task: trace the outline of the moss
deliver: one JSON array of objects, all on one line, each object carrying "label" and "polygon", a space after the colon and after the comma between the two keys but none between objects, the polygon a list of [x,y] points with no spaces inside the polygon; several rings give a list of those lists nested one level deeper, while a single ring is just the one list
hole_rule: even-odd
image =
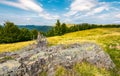
[{"label": "moss", "polygon": [[95,66],[92,65],[87,63],[83,63],[81,64],[77,63],[73,68],[79,76],[111,76],[110,73],[109,71],[108,73],[108,71],[104,69],[100,69]]},{"label": "moss", "polygon": [[12,60],[15,59],[9,56],[6,56],[0,59],[0,63],[4,62],[8,60]]},{"label": "moss", "polygon": [[43,71],[38,75],[41,76],[47,76],[47,72]]},{"label": "moss", "polygon": [[64,71],[66,71],[64,67],[60,66],[58,66],[56,72],[55,71],[55,76],[64,76],[66,72]]}]

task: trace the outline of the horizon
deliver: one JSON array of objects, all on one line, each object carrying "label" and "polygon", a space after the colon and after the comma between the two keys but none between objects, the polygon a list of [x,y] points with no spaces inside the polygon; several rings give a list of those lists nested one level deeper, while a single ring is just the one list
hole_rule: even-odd
[{"label": "horizon", "polygon": [[6,21],[10,21],[15,23],[17,25],[49,25],[51,26],[55,24],[57,19],[59,19],[63,24],[64,22],[67,24],[78,24],[82,23],[97,24],[120,24],[120,0],[105,0],[107,1],[101,0],[1,0],[0,3],[0,24],[2,24]]}]

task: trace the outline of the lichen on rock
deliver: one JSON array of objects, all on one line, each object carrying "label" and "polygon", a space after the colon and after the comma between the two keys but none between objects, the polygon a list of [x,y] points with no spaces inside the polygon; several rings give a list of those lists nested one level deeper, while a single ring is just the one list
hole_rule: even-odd
[{"label": "lichen on rock", "polygon": [[[67,69],[71,69],[73,65],[79,62],[79,63],[84,62],[84,61],[94,65],[99,68],[106,68],[107,70],[112,69],[116,66],[115,65],[108,54],[98,45],[94,43],[90,43],[88,42],[79,44],[81,43],[78,43],[72,44],[65,46],[67,45],[58,45],[54,46],[46,47],[46,44],[41,43],[41,41],[37,41],[40,43],[36,44],[38,45],[34,44],[38,47],[31,49],[25,49],[18,52],[10,53],[6,53],[5,55],[1,55],[1,57],[10,54],[8,55],[15,58],[12,60],[7,60],[6,62],[0,63],[0,76],[32,76],[36,76],[40,74],[40,73],[44,71],[45,72],[49,75],[47,76],[54,76],[55,72],[56,65],[57,66],[62,66]],[[41,45],[43,46],[38,46]]]}]

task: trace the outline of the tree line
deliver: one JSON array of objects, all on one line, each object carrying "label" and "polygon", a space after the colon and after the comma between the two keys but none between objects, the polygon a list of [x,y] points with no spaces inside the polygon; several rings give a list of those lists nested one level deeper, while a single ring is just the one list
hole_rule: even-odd
[{"label": "tree line", "polygon": [[38,31],[34,29],[33,30],[29,30],[25,28],[20,28],[22,29],[18,28],[18,26],[11,22],[8,22],[8,21],[3,25],[5,26],[0,25],[0,43],[11,43],[23,41],[27,41],[30,40],[38,38],[37,37]]},{"label": "tree line", "polygon": [[74,24],[74,25],[69,27],[64,23],[60,23],[59,19],[58,21],[57,19],[56,25],[50,30],[46,33],[46,36],[49,36],[47,37],[52,36],[59,36],[64,34],[67,33],[78,31],[90,29],[97,28],[120,28],[120,24],[106,24],[104,25],[100,24],[102,25],[92,24],[85,23],[79,24]]},{"label": "tree line", "polygon": [[53,36],[58,36],[63,35],[67,33],[78,31],[90,29],[97,28],[120,28],[120,24],[108,24],[104,25],[90,24],[86,23],[78,24],[74,24],[73,26],[69,26],[69,28],[65,23],[61,23],[58,19],[56,23],[46,34],[46,32],[37,31],[36,29],[30,30],[29,30],[26,28],[19,28],[18,26],[11,22],[5,22],[4,26],[0,25],[0,43],[11,43],[23,41],[27,41],[32,40],[37,38],[37,36],[38,32],[40,32],[44,35],[48,37]]}]

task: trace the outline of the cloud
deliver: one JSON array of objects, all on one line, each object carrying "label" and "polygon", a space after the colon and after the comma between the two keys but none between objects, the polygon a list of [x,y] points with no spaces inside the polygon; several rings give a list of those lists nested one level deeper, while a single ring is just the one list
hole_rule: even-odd
[{"label": "cloud", "polygon": [[39,16],[49,20],[53,19],[57,19],[61,18],[57,15],[51,15],[48,13],[44,12],[43,14],[41,13],[40,12]]},{"label": "cloud", "polygon": [[69,20],[70,17],[71,21],[77,21],[83,19],[85,21],[89,19],[91,20],[89,21],[93,21],[90,19],[99,19],[97,20],[102,19],[106,19],[110,16],[105,14],[110,10],[110,5],[108,3],[104,2],[100,2],[97,0],[74,0],[71,4],[69,8],[71,9],[66,13],[64,15],[66,18],[66,20]]},{"label": "cloud", "polygon": [[30,18],[26,18],[27,21],[30,21],[32,19]]},{"label": "cloud", "polygon": [[97,0],[74,0],[71,4],[69,8],[70,8],[69,13],[68,11],[65,15],[64,13],[64,16],[68,16],[66,17],[74,15],[80,12],[84,12],[89,11],[93,8],[98,4]]},{"label": "cloud", "polygon": [[89,10],[95,6],[97,2],[94,0],[73,0],[75,1],[71,4],[70,9],[71,7],[71,11],[84,11]]},{"label": "cloud", "polygon": [[109,14],[100,14],[102,15],[98,15],[97,18],[102,19],[104,19],[109,18]]},{"label": "cloud", "polygon": [[20,4],[26,7],[31,10],[38,12],[42,12],[43,10],[43,8],[37,4],[34,0],[19,0]]},{"label": "cloud", "polygon": [[15,7],[25,10],[30,10],[28,8],[24,6],[20,3],[13,2],[5,0],[1,0],[3,1],[0,1],[1,4],[4,4]]},{"label": "cloud", "polygon": [[105,5],[106,6],[102,6],[95,8],[87,13],[86,16],[93,15],[97,13],[100,13],[105,10],[109,10],[109,7]]},{"label": "cloud", "polygon": [[0,3],[11,6],[15,7],[28,11],[33,11],[39,14],[39,16],[44,18],[47,19],[55,19],[60,18],[58,16],[50,15],[49,13],[45,12],[45,11],[42,7],[42,5],[38,5],[36,1],[35,3],[35,0],[19,0],[16,2],[14,2],[6,0],[2,0],[1,2],[0,0]]},{"label": "cloud", "polygon": [[120,21],[115,21],[112,23],[120,24]]},{"label": "cloud", "polygon": [[120,18],[120,14],[116,14],[115,16],[116,18]]},{"label": "cloud", "polygon": [[0,0],[0,3],[4,4],[15,7],[25,10],[32,10],[36,12],[42,12],[43,10],[43,8],[37,4],[34,0],[18,0],[18,2],[14,2],[6,0],[2,0],[1,2]]}]

